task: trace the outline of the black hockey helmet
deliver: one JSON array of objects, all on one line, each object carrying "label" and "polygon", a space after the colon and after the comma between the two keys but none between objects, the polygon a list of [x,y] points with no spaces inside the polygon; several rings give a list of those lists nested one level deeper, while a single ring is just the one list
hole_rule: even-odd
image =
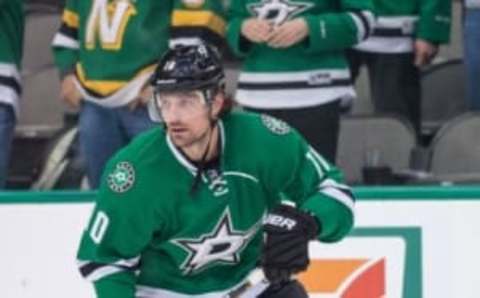
[{"label": "black hockey helmet", "polygon": [[217,50],[207,45],[186,45],[176,47],[167,51],[160,60],[151,80],[151,84],[154,88],[155,92],[183,91],[198,90],[207,90],[212,89],[216,91],[224,87],[225,77],[220,57]]},{"label": "black hockey helmet", "polygon": [[224,90],[225,86],[225,77],[221,59],[219,54],[216,49],[207,45],[182,45],[168,50],[161,58],[149,82],[153,88],[153,98],[148,105],[148,111],[151,119],[156,122],[163,122],[158,104],[157,104],[162,92],[201,91],[204,99],[207,104],[211,103],[218,92]]}]

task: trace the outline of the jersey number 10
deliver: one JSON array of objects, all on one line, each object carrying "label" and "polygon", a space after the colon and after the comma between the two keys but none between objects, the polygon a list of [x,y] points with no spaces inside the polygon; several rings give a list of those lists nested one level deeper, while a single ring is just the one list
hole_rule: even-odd
[{"label": "jersey number 10", "polygon": [[90,230],[89,234],[94,243],[99,244],[103,238],[106,231],[109,223],[109,219],[105,212],[101,211],[99,211],[96,215]]}]

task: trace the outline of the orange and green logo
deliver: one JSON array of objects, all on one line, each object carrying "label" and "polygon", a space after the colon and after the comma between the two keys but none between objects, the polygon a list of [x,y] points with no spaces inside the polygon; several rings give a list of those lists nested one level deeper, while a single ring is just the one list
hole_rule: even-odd
[{"label": "orange and green logo", "polygon": [[389,228],[377,227],[362,228],[355,229],[352,234],[340,243],[328,245],[313,242],[310,248],[311,262],[308,271],[298,277],[305,286],[311,298],[422,298],[421,269],[421,229],[417,227],[401,227]]}]

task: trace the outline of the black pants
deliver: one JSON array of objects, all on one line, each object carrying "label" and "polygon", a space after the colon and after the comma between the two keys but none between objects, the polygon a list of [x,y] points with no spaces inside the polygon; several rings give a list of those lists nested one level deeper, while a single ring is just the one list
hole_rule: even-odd
[{"label": "black pants", "polygon": [[338,139],[340,112],[339,99],[329,103],[317,106],[297,109],[261,109],[245,108],[246,110],[270,115],[286,122],[300,132],[314,149],[330,162],[335,163],[336,152]]},{"label": "black pants", "polygon": [[353,50],[347,50],[347,57],[349,62],[353,80],[357,78],[361,66],[365,64],[368,70],[370,84],[370,88],[375,112],[400,114],[410,120],[418,135],[420,135],[421,92],[420,75],[420,71],[414,64],[414,53],[387,54],[379,53],[370,53]]}]

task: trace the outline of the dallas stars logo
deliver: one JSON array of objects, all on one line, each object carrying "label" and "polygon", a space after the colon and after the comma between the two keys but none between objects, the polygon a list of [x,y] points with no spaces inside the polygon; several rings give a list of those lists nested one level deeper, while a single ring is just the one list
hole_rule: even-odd
[{"label": "dallas stars logo", "polygon": [[268,20],[272,21],[275,25],[279,25],[288,20],[312,7],[313,5],[312,3],[304,2],[300,2],[285,0],[263,0],[259,3],[247,5],[248,9],[252,15],[260,19]]},{"label": "dallas stars logo", "polygon": [[194,273],[204,269],[215,262],[227,264],[237,264],[240,260],[240,254],[258,230],[259,224],[255,224],[251,229],[245,232],[234,230],[232,223],[230,211],[227,206],[219,221],[211,232],[203,235],[196,239],[175,239],[170,241],[188,252],[188,256],[181,266],[184,274]]},{"label": "dallas stars logo", "polygon": [[121,193],[125,192],[130,189],[133,185],[135,181],[135,172],[133,166],[128,162],[119,162],[112,173],[108,175],[108,179],[107,177],[109,187],[115,192]]},{"label": "dallas stars logo", "polygon": [[291,130],[290,126],[285,122],[279,119],[269,116],[265,114],[262,114],[261,117],[262,122],[269,130],[275,134],[282,135],[288,134]]}]

